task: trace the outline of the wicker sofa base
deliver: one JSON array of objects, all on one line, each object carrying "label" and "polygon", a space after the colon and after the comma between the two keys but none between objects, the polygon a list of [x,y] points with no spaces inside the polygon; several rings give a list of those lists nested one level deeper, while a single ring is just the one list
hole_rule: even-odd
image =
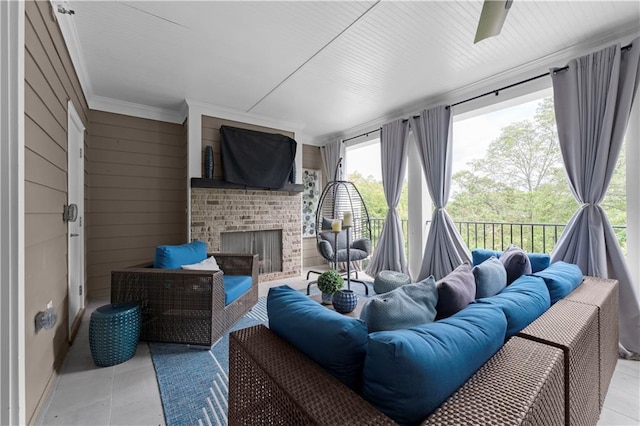
[{"label": "wicker sofa base", "polygon": [[211,346],[236,322],[258,302],[258,255],[240,254],[214,253],[216,260],[225,275],[246,275],[252,277],[252,287],[229,305],[225,305],[225,294],[223,282],[223,273],[206,271],[153,269],[151,262],[136,266],[112,271],[111,284],[111,303],[136,302],[141,306],[143,319],[140,340],[189,344],[203,346]]},{"label": "wicker sofa base", "polygon": [[[517,336],[512,337],[495,355],[422,423],[432,425],[488,424],[503,425],[588,425],[597,423],[603,384],[609,384],[612,373],[610,354],[617,349],[617,340],[606,337],[610,332],[617,336],[617,321],[606,320],[617,316],[617,306],[610,301],[617,300],[617,282],[609,280],[602,286],[594,287],[599,279],[586,277],[579,293],[571,295],[581,300],[566,299],[558,302]],[[281,424],[350,425],[395,424],[391,420],[263,325],[230,333],[229,368],[229,425]]]}]

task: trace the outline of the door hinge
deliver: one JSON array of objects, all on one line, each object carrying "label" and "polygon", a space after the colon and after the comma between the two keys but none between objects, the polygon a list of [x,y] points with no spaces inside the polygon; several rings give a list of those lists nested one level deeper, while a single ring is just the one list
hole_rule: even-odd
[{"label": "door hinge", "polygon": [[83,220],[82,215],[79,219],[79,227],[82,227],[82,218]]},{"label": "door hinge", "polygon": [[80,155],[79,158],[83,158],[83,150],[81,147],[79,150]]},{"label": "door hinge", "polygon": [[79,287],[79,295],[82,296],[83,294],[83,287],[81,284]]}]

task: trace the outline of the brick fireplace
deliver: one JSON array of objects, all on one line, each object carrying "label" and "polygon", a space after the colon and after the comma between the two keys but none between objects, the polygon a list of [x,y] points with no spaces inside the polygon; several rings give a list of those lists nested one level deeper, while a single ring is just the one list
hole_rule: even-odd
[{"label": "brick fireplace", "polygon": [[275,230],[281,230],[282,240],[282,271],[264,273],[260,274],[260,282],[299,275],[301,271],[302,259],[301,218],[301,194],[283,191],[207,188],[192,188],[191,197],[191,238],[207,242],[209,252],[221,252],[221,233]]}]

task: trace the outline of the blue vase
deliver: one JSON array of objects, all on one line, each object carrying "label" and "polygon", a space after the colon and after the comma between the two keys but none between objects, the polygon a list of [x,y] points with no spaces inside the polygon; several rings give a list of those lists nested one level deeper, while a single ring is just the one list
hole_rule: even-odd
[{"label": "blue vase", "polygon": [[205,150],[204,163],[204,172],[205,178],[212,179],[213,177],[213,169],[214,165],[213,154],[213,150],[212,146],[206,146]]},{"label": "blue vase", "polygon": [[330,293],[326,293],[322,292],[321,295],[321,303],[324,305],[330,305],[332,302],[332,294]]},{"label": "blue vase", "polygon": [[344,314],[352,312],[356,308],[358,299],[356,294],[351,290],[339,290],[333,294],[332,300],[334,309],[338,312]]}]

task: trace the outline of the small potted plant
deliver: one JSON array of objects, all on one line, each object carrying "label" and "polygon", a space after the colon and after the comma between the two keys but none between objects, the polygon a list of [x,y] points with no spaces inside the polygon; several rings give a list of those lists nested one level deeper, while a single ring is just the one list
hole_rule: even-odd
[{"label": "small potted plant", "polygon": [[344,283],[344,279],[339,273],[334,270],[329,270],[322,273],[318,278],[317,283],[318,287],[322,293],[322,304],[331,304],[332,296],[335,292],[343,288]]}]

